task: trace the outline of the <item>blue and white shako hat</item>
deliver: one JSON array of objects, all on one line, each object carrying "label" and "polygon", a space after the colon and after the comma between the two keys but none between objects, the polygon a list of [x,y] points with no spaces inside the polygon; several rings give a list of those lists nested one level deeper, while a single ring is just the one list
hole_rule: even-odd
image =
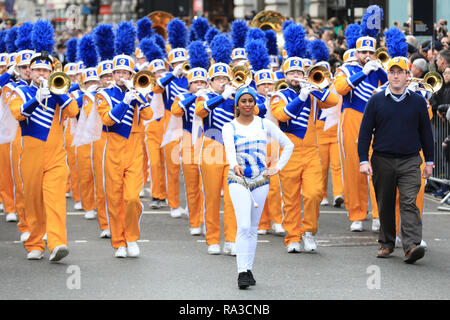
[{"label": "blue and white shako hat", "polygon": [[190,69],[187,75],[188,83],[190,83],[194,81],[198,81],[199,80],[207,82],[208,78],[208,74],[206,70],[204,68],[196,67],[198,68],[194,68]]},{"label": "blue and white shako hat", "polygon": [[89,81],[100,81],[96,68],[91,67],[89,68],[84,68],[82,71],[82,82],[85,83]]},{"label": "blue and white shako hat", "polygon": [[356,50],[359,51],[368,51],[375,52],[376,50],[376,39],[372,37],[366,36],[365,36],[358,38],[358,39],[356,43]]},{"label": "blue and white shako hat", "polygon": [[164,61],[161,59],[155,59],[151,61],[149,65],[149,71],[153,73],[163,70],[163,71],[167,71],[166,65]]},{"label": "blue and white shako hat", "polygon": [[302,58],[298,57],[289,57],[283,64],[283,73],[286,74],[287,72],[296,70],[300,71],[305,72],[303,64]]},{"label": "blue and white shako hat", "polygon": [[275,82],[274,75],[272,71],[267,69],[263,69],[258,71],[257,71],[254,76],[254,78],[256,86],[266,83],[274,84]]},{"label": "blue and white shako hat", "polygon": [[34,52],[33,50],[22,50],[17,53],[15,60],[17,66],[29,65]]},{"label": "blue and white shako hat", "polygon": [[124,54],[122,54],[114,57],[113,62],[113,71],[120,70],[125,70],[130,72],[133,73],[134,71],[135,66],[134,61],[132,57]]},{"label": "blue and white shako hat", "polygon": [[46,51],[42,51],[44,52],[39,52],[34,54],[31,59],[30,64],[30,68],[31,70],[40,68],[50,70],[48,71],[53,71],[53,57]]},{"label": "blue and white shako hat", "polygon": [[359,60],[358,59],[356,55],[356,49],[349,49],[345,51],[343,56],[344,62],[345,63],[355,61]]},{"label": "blue and white shako hat", "polygon": [[83,62],[84,61],[80,61],[76,63],[77,65],[77,73],[81,73],[85,68],[85,66]]},{"label": "blue and white shako hat", "polygon": [[7,64],[8,54],[6,53],[1,53],[0,56],[0,66],[6,66]]},{"label": "blue and white shako hat", "polygon": [[100,77],[106,74],[111,74],[113,70],[113,64],[111,60],[106,60],[100,62],[97,67],[97,73],[99,77]]},{"label": "blue and white shako hat", "polygon": [[302,61],[304,70],[306,70],[313,64],[311,59],[306,58],[302,58]]},{"label": "blue and white shako hat", "polygon": [[67,63],[64,67],[64,72],[68,75],[76,75],[77,73],[77,63]]},{"label": "blue and white shako hat", "polygon": [[328,70],[329,71],[331,72],[331,68],[329,63],[326,61],[321,61],[319,62],[318,62],[314,65],[318,65],[326,67]]},{"label": "blue and white shako hat", "polygon": [[9,67],[14,63],[15,63],[16,54],[18,53],[9,53],[7,59],[7,67]]},{"label": "blue and white shako hat", "polygon": [[168,57],[169,61],[171,64],[180,62],[184,62],[188,60],[189,59],[188,52],[185,48],[175,48],[170,51]]},{"label": "blue and white shako hat", "polygon": [[280,65],[279,57],[275,55],[271,55],[269,56],[270,62],[269,66],[273,68],[278,68]]},{"label": "blue and white shako hat", "polygon": [[221,76],[225,76],[229,78],[231,81],[231,69],[229,65],[224,63],[215,63],[209,68],[208,73],[209,78],[211,81],[214,77]]},{"label": "blue and white shako hat", "polygon": [[247,60],[247,54],[245,49],[243,48],[236,48],[232,50],[232,56],[231,54],[232,61],[239,59],[242,59]]}]

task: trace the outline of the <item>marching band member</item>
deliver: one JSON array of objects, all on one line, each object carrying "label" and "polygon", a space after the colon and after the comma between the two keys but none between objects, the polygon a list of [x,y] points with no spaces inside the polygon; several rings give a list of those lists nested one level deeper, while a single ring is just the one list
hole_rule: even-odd
[{"label": "marching band member", "polygon": [[231,71],[228,64],[231,60],[231,42],[226,35],[220,34],[215,36],[211,44],[211,55],[215,62],[208,70],[209,83],[211,90],[206,96],[199,97],[196,102],[195,115],[203,119],[203,139],[200,160],[200,168],[203,185],[204,207],[204,216],[206,231],[206,240],[209,254],[216,255],[221,253],[220,240],[221,223],[220,218],[220,205],[221,191],[223,188],[223,219],[225,243],[223,249],[224,254],[236,255],[235,241],[236,237],[236,220],[228,189],[227,178],[229,166],[226,161],[221,131],[224,124],[231,121],[234,117],[234,101],[232,96],[237,90],[229,84],[231,77]]},{"label": "marching band member", "polygon": [[[103,155],[107,137],[106,126],[101,131],[99,139],[93,142],[92,147],[92,159],[94,175],[95,191],[95,196],[97,212],[97,218],[101,231],[100,238],[110,238],[111,234],[106,209],[106,196],[103,183],[104,176],[103,173]],[[100,61],[97,68],[97,73],[101,82],[100,87],[103,89],[110,88],[114,85],[113,78],[113,65],[112,60],[114,57],[114,37],[115,37],[112,25],[101,24],[93,30],[94,43],[100,58]],[[97,112],[94,101],[90,112]]]},{"label": "marching band member", "polygon": [[[222,131],[227,160],[229,164],[228,182],[230,194],[237,220],[236,253],[238,276],[238,285],[241,290],[257,283],[253,277],[252,271],[257,242],[257,229],[266,198],[269,191],[269,177],[277,175],[288,161],[294,147],[293,143],[287,137],[272,121],[254,116],[254,109],[256,105],[257,93],[251,88],[242,88],[237,91],[235,98],[236,118],[224,124]],[[274,165],[269,166],[265,163],[269,137],[279,143],[283,148],[279,161]]]},{"label": "marching band member", "polygon": [[171,210],[170,217],[177,218],[181,217],[182,213],[180,206],[179,194],[180,146],[180,137],[169,129],[173,121],[177,121],[177,118],[171,119],[172,115],[170,109],[176,96],[188,92],[188,81],[182,69],[184,63],[188,61],[188,54],[186,48],[186,41],[187,29],[185,23],[179,19],[173,19],[167,24],[168,36],[168,41],[172,49],[168,55],[169,62],[173,71],[157,81],[158,86],[152,91],[155,93],[163,93],[165,109],[164,120],[164,136],[161,146],[164,146],[164,153],[166,169],[168,203]]},{"label": "marching band member", "polygon": [[[338,131],[342,158],[342,167],[344,179],[344,187],[345,205],[349,212],[349,219],[352,223],[350,227],[350,231],[363,231],[363,226],[362,221],[366,218],[368,205],[369,183],[368,178],[359,172],[358,166],[359,162],[357,151],[357,140],[359,129],[365,106],[371,95],[376,89],[387,81],[386,72],[380,68],[378,64],[374,59],[374,55],[376,42],[375,38],[368,36],[362,36],[357,39],[356,46],[358,64],[350,64],[341,66],[334,81],[334,86],[338,94],[342,95],[343,99],[341,118]],[[379,227],[379,220],[377,215],[372,211],[372,229],[376,231]],[[372,203],[375,203],[375,198],[372,198]]]},{"label": "marching band member", "polygon": [[130,257],[138,257],[141,253],[137,243],[140,234],[139,223],[143,208],[139,198],[139,193],[142,187],[143,179],[142,169],[144,144],[144,126],[142,120],[152,119],[153,113],[144,96],[133,89],[129,90],[126,85],[131,79],[134,69],[134,63],[131,56],[135,49],[135,31],[132,23],[123,22],[116,28],[115,41],[115,49],[116,55],[113,60],[113,76],[116,84],[112,87],[100,90],[96,95],[96,107],[102,121],[106,127],[107,137],[104,153],[104,187],[106,194],[106,203],[111,235],[112,246],[115,250],[115,257],[119,258]]},{"label": "marching band member", "polygon": [[[72,192],[72,198],[74,202],[74,210],[83,210],[82,206],[79,183],[79,174],[77,169],[75,149],[72,145],[73,139],[72,132],[73,123],[76,121],[72,119],[67,119],[65,125],[65,130],[64,134],[65,140],[65,146],[67,153],[67,161],[69,169],[70,188]],[[78,41],[75,37],[66,42],[67,51],[66,49],[66,55],[68,63],[64,67],[64,71],[69,77],[71,81],[71,87],[69,92],[75,100],[78,96],[76,92],[79,89],[77,72],[77,62],[76,64]]]},{"label": "marching band member", "polygon": [[[314,237],[318,227],[319,207],[322,196],[321,185],[317,182],[322,180],[322,172],[317,142],[317,135],[315,125],[316,108],[327,108],[338,104],[338,98],[328,90],[321,92],[316,91],[312,85],[303,83],[304,70],[300,54],[305,50],[306,42],[297,40],[305,37],[301,25],[291,24],[284,30],[285,48],[289,56],[282,66],[289,87],[276,93],[271,100],[271,113],[279,122],[280,128],[294,144],[293,155],[281,173],[280,178],[284,204],[283,209],[284,213],[283,226],[287,233],[284,240],[288,253],[301,252],[300,241],[302,239],[305,251],[310,252],[316,251],[317,247]],[[302,219],[301,201],[300,194],[303,198],[303,217]]]},{"label": "marching band member", "polygon": [[244,20],[236,20],[232,22],[230,32],[233,49],[231,54],[231,58],[230,67],[233,67],[237,65],[244,65],[247,61],[247,53],[245,49],[245,42],[248,34],[249,28]]},{"label": "marching band member", "polygon": [[202,96],[206,94],[207,90],[207,70],[209,63],[209,56],[204,45],[201,41],[195,41],[190,43],[188,47],[189,61],[191,68],[187,75],[189,86],[189,93],[182,94],[177,97],[172,105],[171,110],[173,116],[182,118],[183,124],[183,133],[181,145],[181,156],[185,185],[188,213],[189,211],[189,226],[191,235],[201,235],[203,231],[202,229],[203,219],[203,206],[202,183],[200,175],[199,166],[200,149],[201,139],[197,139],[195,146],[192,142],[192,125],[195,109],[195,102],[198,96]]},{"label": "marching band member", "polygon": [[53,28],[49,21],[38,20],[33,26],[32,43],[37,53],[32,57],[30,65],[32,82],[30,86],[18,86],[11,98],[10,104],[11,112],[19,122],[22,130],[22,152],[20,162],[20,166],[25,202],[26,220],[30,230],[30,236],[25,242],[25,247],[28,252],[27,258],[31,260],[42,259],[45,247],[45,243],[42,239],[47,232],[47,245],[50,252],[49,261],[59,261],[68,254],[66,227],[66,205],[65,190],[68,174],[63,134],[63,118],[76,116],[79,110],[75,101],[65,94],[57,95],[51,93],[45,83],[53,70],[53,58],[49,53],[53,48]]}]

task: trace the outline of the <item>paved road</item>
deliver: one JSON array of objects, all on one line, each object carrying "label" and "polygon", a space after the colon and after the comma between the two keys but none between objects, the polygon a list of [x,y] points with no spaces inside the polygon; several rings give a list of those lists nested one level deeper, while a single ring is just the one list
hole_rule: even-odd
[{"label": "paved road", "polygon": [[[317,238],[319,246],[317,254],[288,254],[284,248],[282,238],[271,234],[260,236],[254,265],[254,274],[258,284],[247,291],[238,290],[235,258],[223,255],[215,256],[208,255],[204,236],[189,236],[186,218],[172,219],[167,208],[153,211],[149,209],[150,198],[142,198],[145,210],[141,223],[141,257],[134,259],[118,259],[113,257],[113,250],[108,240],[98,238],[99,232],[98,222],[85,220],[82,213],[73,210],[73,202],[69,199],[67,223],[70,255],[59,263],[48,263],[49,252],[42,261],[28,261],[23,246],[18,240],[17,229],[14,224],[5,222],[3,214],[0,218],[0,299],[121,299],[222,300],[235,299],[239,300],[344,299],[450,299],[450,234],[448,230],[450,218],[447,212],[438,212],[436,201],[427,196],[423,234],[429,246],[425,258],[414,265],[407,265],[402,261],[403,252],[398,248],[391,259],[376,259],[377,235],[372,232],[351,233],[345,210],[328,207],[321,207]],[[370,230],[370,219],[364,225]]]}]

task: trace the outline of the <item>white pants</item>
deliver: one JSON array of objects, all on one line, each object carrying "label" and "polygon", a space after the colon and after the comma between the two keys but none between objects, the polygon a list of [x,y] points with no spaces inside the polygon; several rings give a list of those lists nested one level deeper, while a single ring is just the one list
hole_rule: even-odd
[{"label": "white pants", "polygon": [[247,188],[237,183],[231,183],[229,186],[229,190],[234,209],[237,222],[236,247],[236,256],[238,273],[247,271],[252,269],[257,243],[257,230],[269,189],[269,185],[264,185],[253,190],[252,193],[253,197],[258,204],[258,208],[254,208],[253,201]]}]

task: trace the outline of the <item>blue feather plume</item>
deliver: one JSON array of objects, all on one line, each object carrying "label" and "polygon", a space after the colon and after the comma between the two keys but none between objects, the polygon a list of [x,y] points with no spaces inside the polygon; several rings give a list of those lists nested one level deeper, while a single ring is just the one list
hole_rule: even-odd
[{"label": "blue feather plume", "polygon": [[291,23],[283,32],[285,43],[284,47],[289,57],[302,57],[306,54],[307,48],[307,43],[305,39],[305,32],[301,26],[294,23]]},{"label": "blue feather plume", "polygon": [[232,22],[231,29],[231,36],[233,49],[236,48],[243,48],[245,47],[245,43],[249,29],[245,21],[241,20],[236,20]]},{"label": "blue feather plume", "polygon": [[78,39],[76,38],[70,38],[66,43],[66,58],[69,63],[74,63],[77,61],[77,57]]},{"label": "blue feather plume", "polygon": [[[361,25],[361,36],[368,36],[376,38],[381,28],[381,23],[383,19],[383,9],[376,5],[372,5],[367,8],[365,13],[362,18]],[[379,15],[379,19],[377,19],[375,15]],[[378,24],[379,21],[379,26]]]},{"label": "blue feather plume", "polygon": [[33,28],[33,24],[30,22],[25,22],[18,28],[17,33],[17,37],[15,41],[15,44],[17,48],[17,51],[26,50],[32,50],[33,48],[31,40],[31,35]]},{"label": "blue feather plume", "polygon": [[401,56],[402,57],[406,57],[408,52],[408,46],[405,35],[396,27],[393,27],[384,32],[386,45],[388,54],[392,58]]},{"label": "blue feather plume", "polygon": [[112,60],[115,54],[114,47],[114,42],[115,34],[114,36],[113,26],[109,24],[101,24],[94,29],[92,33],[93,33],[94,42],[96,47],[97,52],[100,57],[102,61],[108,60]]},{"label": "blue feather plume", "polygon": [[147,61],[150,62],[156,59],[162,59],[164,58],[164,54],[162,50],[155,42],[153,37],[148,38],[148,37],[139,42],[139,48],[140,48]]},{"label": "blue feather plume", "polygon": [[282,31],[284,32],[285,29],[291,25],[295,23],[294,22],[293,20],[285,20],[282,24]]},{"label": "blue feather plume", "polygon": [[6,46],[5,39],[7,32],[6,30],[1,30],[0,33],[0,53],[5,53],[6,51]]},{"label": "blue feather plume", "polygon": [[179,48],[186,48],[187,44],[188,36],[188,31],[186,26],[184,22],[178,18],[175,18],[170,21],[167,26],[167,29],[168,41],[171,46],[172,49]]},{"label": "blue feather plume", "polygon": [[245,48],[247,53],[247,57],[254,72],[268,68],[270,63],[270,59],[266,45],[265,41],[262,39],[254,39],[247,42]]},{"label": "blue feather plume", "polygon": [[189,44],[188,48],[187,48],[189,56],[189,61],[191,68],[196,68],[198,67],[203,68],[207,70],[209,67],[209,55],[206,50],[205,46],[201,40],[197,40]]},{"label": "blue feather plume", "polygon": [[324,41],[318,40],[312,40],[310,44],[311,59],[316,61],[317,62],[324,61],[328,61],[329,57],[329,50]]},{"label": "blue feather plume", "polygon": [[265,31],[264,31],[267,42],[266,44],[268,51],[269,55],[278,55],[277,37],[275,31],[274,31],[270,29]]},{"label": "blue feather plume", "polygon": [[6,51],[9,53],[13,53],[17,51],[17,48],[15,44],[15,41],[17,37],[17,27],[14,27],[10,28],[6,35],[5,40],[6,47]]},{"label": "blue feather plume", "polygon": [[194,41],[198,40],[197,36],[194,30],[191,25],[191,28],[189,30],[188,39],[188,43],[194,42]]},{"label": "blue feather plume", "polygon": [[94,40],[92,35],[88,34],[84,36],[83,36],[79,42],[78,45],[78,56],[81,61],[82,61],[86,68],[96,67],[98,62],[98,56],[95,45]]},{"label": "blue feather plume", "polygon": [[227,34],[219,34],[214,37],[214,38],[211,43],[211,55],[215,62],[216,63],[222,62],[227,64],[231,62],[232,44],[232,43]]},{"label": "blue feather plume", "polygon": [[54,30],[52,25],[49,20],[43,20],[39,19],[36,23],[34,23],[31,37],[32,45],[35,51],[38,52],[46,51],[50,54],[52,54],[55,43],[54,36]]},{"label": "blue feather plume", "polygon": [[348,26],[345,31],[345,35],[348,49],[352,49],[356,48],[356,43],[361,34],[361,27],[359,24],[355,23],[348,25]]},{"label": "blue feather plume", "polygon": [[156,33],[155,33],[152,38],[157,46],[162,50],[164,58],[167,54],[166,49],[166,42],[164,38],[160,35]]},{"label": "blue feather plume", "polygon": [[119,24],[116,29],[115,36],[114,45],[115,55],[119,55],[123,54],[131,56],[135,53],[135,46],[136,30],[133,25],[132,21],[126,22],[124,21]]},{"label": "blue feather plume", "polygon": [[143,17],[143,18],[137,21],[136,25],[137,33],[137,37],[139,41],[147,37],[151,37],[154,33],[152,27],[153,24],[151,20],[147,17]]},{"label": "blue feather plume", "polygon": [[207,19],[203,17],[199,17],[193,21],[191,27],[196,36],[196,40],[206,41],[205,40],[205,36],[209,29],[208,19]]},{"label": "blue feather plume", "polygon": [[216,35],[220,33],[217,28],[213,27],[210,27],[207,32],[205,36],[205,39],[209,46]]},{"label": "blue feather plume", "polygon": [[305,38],[306,45],[306,49],[302,56],[300,57],[312,60],[312,42],[314,41],[306,39]]},{"label": "blue feather plume", "polygon": [[258,40],[256,39],[262,40],[266,45],[267,39],[264,32],[264,31],[258,28],[250,28],[247,34],[245,45],[245,47],[247,43],[253,40]]}]

